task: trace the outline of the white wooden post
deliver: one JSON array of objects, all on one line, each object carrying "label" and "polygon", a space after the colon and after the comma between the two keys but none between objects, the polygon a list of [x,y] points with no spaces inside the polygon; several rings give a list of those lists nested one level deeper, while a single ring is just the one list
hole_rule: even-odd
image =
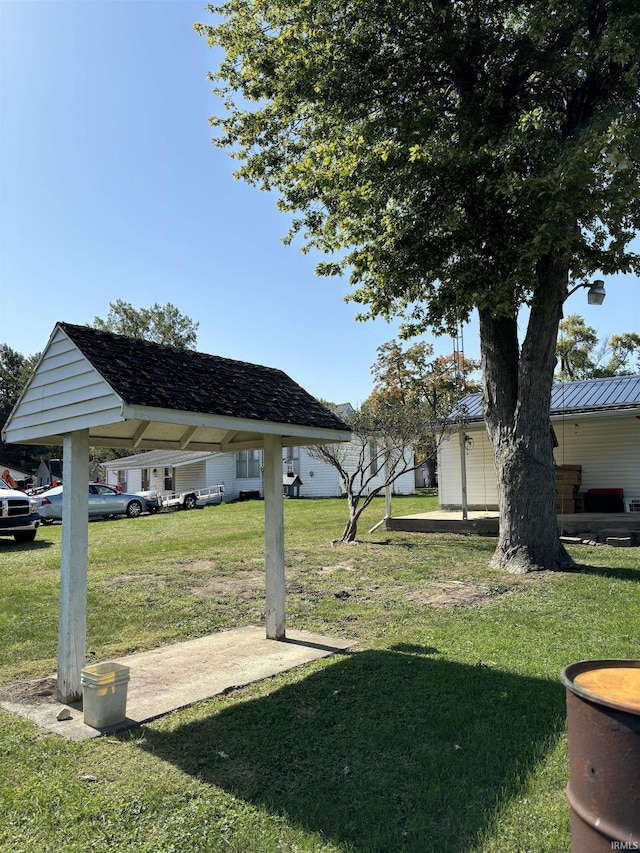
[{"label": "white wooden post", "polygon": [[89,468],[89,430],[80,430],[63,436],[63,479],[64,493],[62,523],[62,541],[58,651],[57,699],[65,705],[81,698],[81,671],[85,664],[86,644],[86,613],[88,546],[88,490]]},{"label": "white wooden post", "polygon": [[266,639],[284,640],[285,636],[285,591],[283,485],[282,452],[282,437],[267,435],[264,439],[264,491],[265,513],[265,558],[266,580]]},{"label": "white wooden post", "polygon": [[467,484],[466,459],[466,435],[464,430],[459,431],[460,451],[461,490],[462,520],[468,520]]},{"label": "white wooden post", "polygon": [[385,519],[390,519],[392,516],[392,484],[389,482],[391,474],[390,459],[390,448],[387,441],[385,449],[384,468],[384,473],[386,485],[385,488]]}]

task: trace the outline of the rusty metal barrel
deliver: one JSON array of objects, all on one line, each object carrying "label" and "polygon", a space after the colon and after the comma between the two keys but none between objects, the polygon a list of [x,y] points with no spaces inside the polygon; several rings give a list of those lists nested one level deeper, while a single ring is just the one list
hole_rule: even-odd
[{"label": "rusty metal barrel", "polygon": [[566,793],[570,808],[572,853],[609,853],[613,850],[640,850],[640,660],[590,660],[571,664],[562,671],[561,679],[566,688],[569,766],[569,782]]}]

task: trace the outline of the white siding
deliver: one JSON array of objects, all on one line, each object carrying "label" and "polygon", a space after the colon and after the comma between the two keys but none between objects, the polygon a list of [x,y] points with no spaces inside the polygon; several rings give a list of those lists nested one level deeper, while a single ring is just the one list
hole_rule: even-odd
[{"label": "white siding", "polygon": [[[497,509],[498,500],[492,450],[486,431],[483,426],[474,428],[467,427],[465,434],[471,438],[472,442],[467,444],[465,452],[467,491],[467,503],[469,509]],[[460,440],[459,433],[454,433],[450,438],[442,443],[438,456],[438,481],[439,501],[442,508],[462,507],[461,459]]]},{"label": "white siding", "polygon": [[225,501],[233,500],[237,499],[239,492],[236,486],[235,477],[236,470],[235,465],[235,454],[231,453],[220,453],[213,455],[207,459],[206,466],[206,486],[211,486],[223,484],[225,488]]},{"label": "white siding", "polygon": [[30,440],[43,436],[67,433],[74,430],[121,420],[121,401],[106,382],[94,369],[61,329],[57,329],[48,345],[44,355],[26,388],[21,399],[19,415],[12,419],[6,434],[6,442]]},{"label": "white siding", "polygon": [[[632,414],[605,417],[573,416],[554,420],[553,425],[559,445],[554,451],[555,465],[578,464],[582,466],[582,491],[594,488],[623,488],[625,499],[640,499],[640,421]],[[492,450],[485,429],[467,428],[466,432],[474,441],[466,453],[467,483],[467,500],[469,508],[496,508],[498,502]],[[441,446],[439,457],[439,497],[441,507],[461,507],[460,453],[459,436],[455,434]]]},{"label": "white siding", "polygon": [[299,474],[303,484],[300,489],[301,496],[314,498],[325,497],[336,497],[340,496],[339,478],[336,469],[328,463],[311,458],[306,448],[300,447]]},{"label": "white siding", "polygon": [[[241,491],[247,490],[263,492],[262,477],[254,478],[236,478],[236,453],[216,453],[201,461],[179,466],[174,468],[174,491],[181,492],[222,484],[225,488],[225,501],[237,500]],[[341,483],[336,469],[328,463],[311,458],[306,447],[299,447],[299,474],[303,484],[300,490],[301,496],[310,498],[331,497],[338,497],[342,495]],[[398,494],[412,494],[415,490],[414,474],[412,470],[399,478],[394,485],[394,492]],[[150,470],[150,488],[164,493],[164,468],[158,468],[156,477]],[[347,446],[347,464],[353,467],[358,463],[358,446],[352,443]],[[130,483],[135,475],[141,482],[141,469],[131,469],[128,473]],[[372,480],[372,488],[380,484],[382,480],[382,472]],[[108,471],[109,482],[116,482],[116,471]],[[283,475],[287,466],[283,461]]]},{"label": "white siding", "polygon": [[561,421],[554,421],[554,428],[559,445],[554,454],[555,464],[578,464],[582,466],[582,492],[592,488],[623,488],[625,499],[640,499],[640,421],[632,413],[622,416],[600,417],[568,417]]},{"label": "white siding", "polygon": [[199,489],[205,488],[208,484],[206,480],[206,461],[202,460],[188,465],[181,466],[174,468],[174,490],[177,494],[189,491],[195,491]]},{"label": "white siding", "polygon": [[[122,483],[124,492],[135,493],[142,490],[141,475],[141,469],[129,469],[124,471],[126,481]],[[105,482],[115,486],[119,484],[118,475],[118,470],[107,469]]]},{"label": "white siding", "polygon": [[[300,448],[300,477],[303,483],[300,492],[303,497],[340,497],[343,493],[342,482],[335,467],[324,461],[312,459],[305,448]],[[344,466],[347,470],[355,471],[360,459],[360,442],[353,441],[344,446],[345,453]],[[415,479],[413,470],[404,474],[396,480],[393,486],[394,494],[413,494],[415,490]],[[373,477],[368,487],[371,491],[384,483],[383,461],[379,459],[380,473]],[[365,462],[369,461],[368,449],[366,449]],[[410,463],[411,457],[411,451],[407,451],[407,458]]]}]

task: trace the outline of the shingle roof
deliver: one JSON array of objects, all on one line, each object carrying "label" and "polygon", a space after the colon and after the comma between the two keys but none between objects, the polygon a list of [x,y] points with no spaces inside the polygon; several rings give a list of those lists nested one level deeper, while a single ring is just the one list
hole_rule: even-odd
[{"label": "shingle roof", "polygon": [[[567,382],[555,382],[552,389],[551,406],[551,415],[574,414],[600,411],[605,412],[640,408],[640,375],[631,375]],[[466,421],[478,421],[483,419],[482,402],[482,394],[469,394],[460,401],[459,407],[464,408]]]},{"label": "shingle roof", "polygon": [[255,420],[340,430],[350,429],[339,418],[280,370],[188,350],[181,350],[84,326],[59,323],[60,327],[119,396],[128,404],[235,417]]}]

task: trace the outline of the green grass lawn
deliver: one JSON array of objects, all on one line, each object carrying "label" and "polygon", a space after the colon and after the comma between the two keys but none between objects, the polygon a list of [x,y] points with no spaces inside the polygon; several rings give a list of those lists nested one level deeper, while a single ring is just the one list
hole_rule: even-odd
[{"label": "green grass lawn", "polygon": [[[565,664],[582,659],[639,657],[640,550],[572,546],[572,555],[586,567],[582,573],[515,577],[486,567],[496,542],[490,538],[367,532],[384,514],[384,500],[376,501],[362,520],[360,544],[331,547],[346,518],[343,500],[286,502],[287,616],[289,626],[354,639],[354,652],[314,663],[173,714],[130,733],[73,745],[43,731],[0,710],[0,851],[192,853],[199,851],[351,853],[448,853],[558,853],[569,849],[565,700],[558,675]],[[89,524],[88,654],[92,662],[264,619],[263,504],[250,502],[195,511]],[[61,526],[41,528],[35,543],[26,546],[0,540],[0,687],[55,671]],[[435,508],[434,497],[394,499],[395,515]]]}]

